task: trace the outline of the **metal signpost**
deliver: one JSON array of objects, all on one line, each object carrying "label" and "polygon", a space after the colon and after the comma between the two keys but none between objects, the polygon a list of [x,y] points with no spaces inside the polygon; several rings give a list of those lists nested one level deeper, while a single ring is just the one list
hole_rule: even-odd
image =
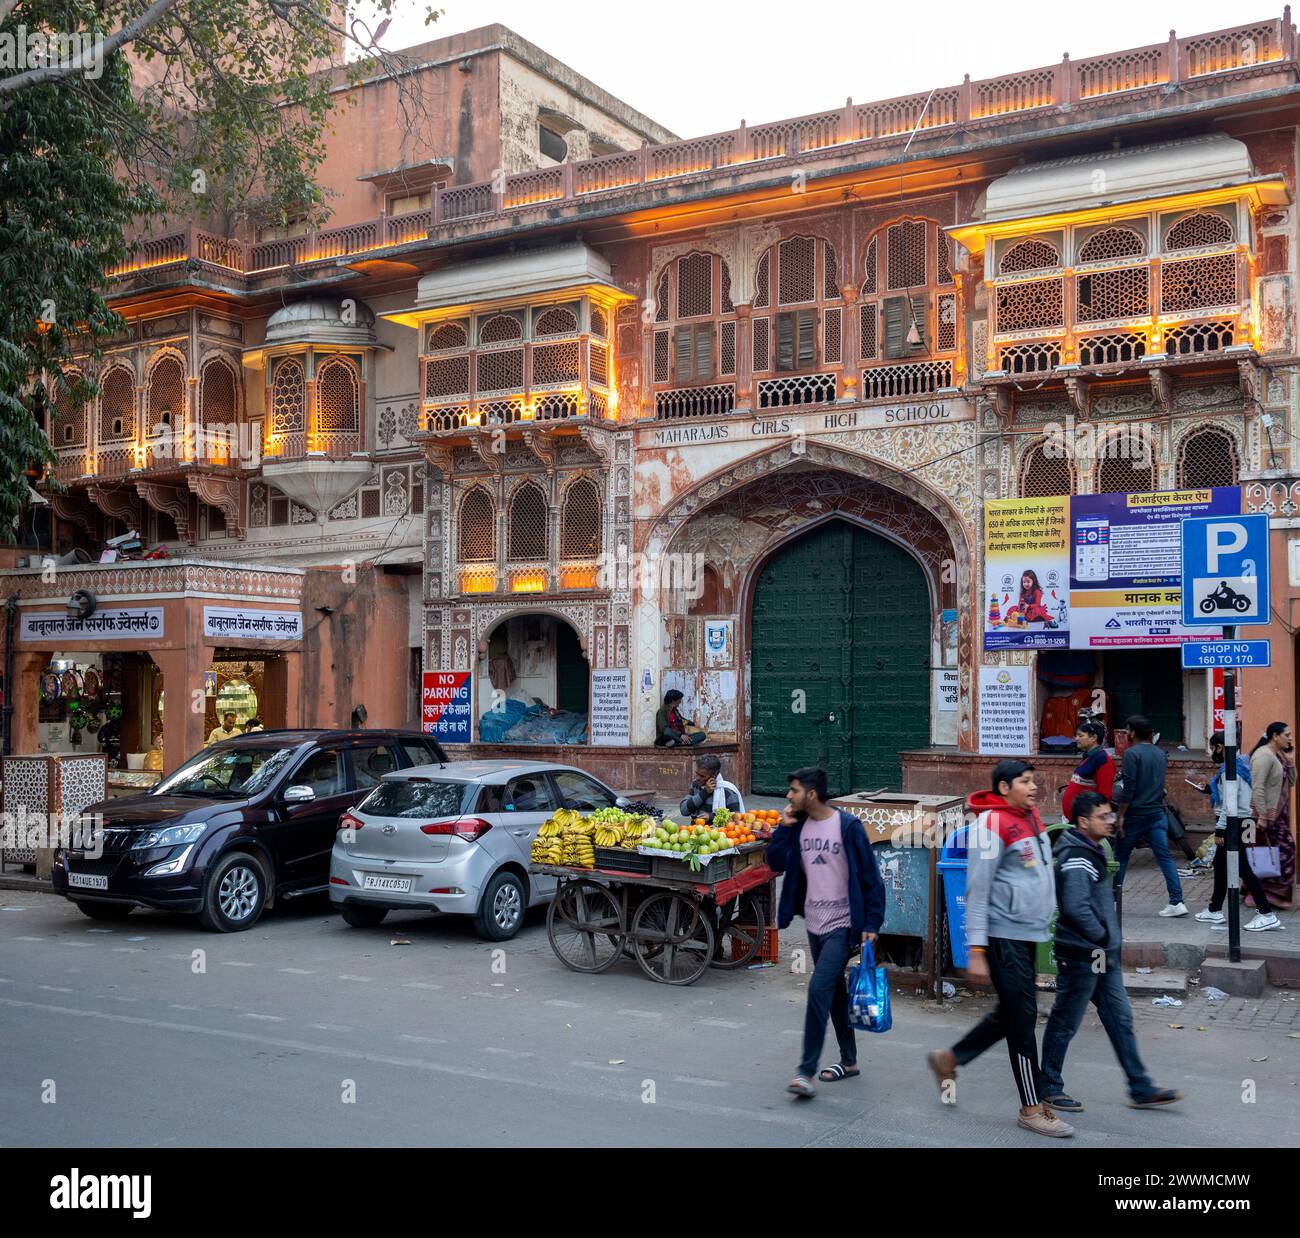
[{"label": "metal signpost", "polygon": [[[1221,626],[1224,640],[1204,643],[1207,647],[1266,645],[1266,642],[1234,642],[1236,624],[1267,624],[1270,611],[1269,562],[1269,519],[1265,514],[1228,517],[1198,517],[1182,521],[1182,591],[1183,623],[1190,626]],[[1245,652],[1235,660],[1208,664],[1224,666],[1224,721],[1225,755],[1223,794],[1228,809],[1226,830],[1229,961],[1241,961],[1239,873],[1242,821],[1237,812],[1236,666],[1261,663],[1245,661]]]}]

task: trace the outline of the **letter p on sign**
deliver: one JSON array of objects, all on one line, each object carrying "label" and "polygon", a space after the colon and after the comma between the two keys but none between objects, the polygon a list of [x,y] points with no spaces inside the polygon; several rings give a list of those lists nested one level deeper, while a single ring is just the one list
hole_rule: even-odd
[{"label": "letter p on sign", "polygon": [[1234,521],[1210,522],[1206,528],[1207,540],[1207,566],[1210,574],[1220,573],[1220,562],[1223,557],[1237,554],[1245,548],[1248,541],[1246,531],[1240,523]]}]

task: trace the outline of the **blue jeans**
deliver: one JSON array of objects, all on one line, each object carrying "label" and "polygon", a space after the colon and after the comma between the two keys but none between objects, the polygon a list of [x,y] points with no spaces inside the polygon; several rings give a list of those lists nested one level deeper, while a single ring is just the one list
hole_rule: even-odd
[{"label": "blue jeans", "polygon": [[1115,842],[1115,857],[1119,866],[1113,883],[1116,888],[1122,887],[1129,860],[1134,849],[1144,841],[1149,844],[1166,883],[1170,904],[1182,903],[1184,898],[1176,867],[1169,849],[1167,818],[1162,808],[1157,815],[1131,819],[1126,815],[1123,821],[1124,835]]},{"label": "blue jeans", "polygon": [[812,1078],[818,1066],[824,1042],[828,1016],[833,1024],[838,1041],[841,1063],[846,1066],[856,1065],[856,1040],[848,1019],[848,993],[844,967],[856,948],[851,929],[841,929],[822,936],[808,933],[814,969],[809,981],[802,1058],[797,1073]]},{"label": "blue jeans", "polygon": [[1090,1001],[1094,1004],[1121,1067],[1127,1077],[1130,1097],[1136,1101],[1144,1100],[1157,1090],[1146,1072],[1138,1051],[1131,1012],[1118,957],[1106,956],[1104,969],[1094,973],[1092,961],[1058,957],[1056,997],[1043,1036],[1042,1063],[1045,1096],[1050,1097],[1064,1093],[1062,1070],[1069,1043],[1079,1028]]}]

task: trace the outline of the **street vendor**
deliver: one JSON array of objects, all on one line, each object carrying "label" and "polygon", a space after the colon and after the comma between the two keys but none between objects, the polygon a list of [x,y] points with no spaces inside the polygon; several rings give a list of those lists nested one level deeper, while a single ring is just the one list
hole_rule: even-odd
[{"label": "street vendor", "polygon": [[687,821],[700,816],[711,817],[718,809],[724,807],[734,813],[745,812],[743,800],[736,786],[721,777],[721,759],[714,753],[703,753],[695,760],[694,781],[687,795],[680,803],[680,812]]}]

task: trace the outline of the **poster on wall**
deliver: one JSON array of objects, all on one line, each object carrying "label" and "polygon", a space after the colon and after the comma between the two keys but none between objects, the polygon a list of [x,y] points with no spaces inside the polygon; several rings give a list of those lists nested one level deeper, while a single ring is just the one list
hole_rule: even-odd
[{"label": "poster on wall", "polygon": [[938,667],[933,669],[934,697],[934,708],[937,713],[957,713],[959,706],[959,670],[954,667]]},{"label": "poster on wall", "polygon": [[467,670],[447,672],[423,672],[421,710],[423,733],[444,742],[469,743],[472,737],[471,672]]},{"label": "poster on wall", "polygon": [[625,668],[602,668],[591,670],[591,685],[590,737],[592,745],[630,746],[630,699],[631,671]]},{"label": "poster on wall", "polygon": [[1185,628],[1181,623],[1181,521],[1192,516],[1239,514],[1242,496],[1237,486],[1207,489],[1126,494],[1104,494],[988,501],[985,505],[986,542],[984,644],[987,650],[1061,648],[1083,649],[1175,647],[1214,630]]},{"label": "poster on wall", "polygon": [[985,503],[985,649],[1069,648],[1069,497],[993,500]]},{"label": "poster on wall", "polygon": [[731,667],[734,663],[734,620],[709,619],[704,621],[704,638],[705,650],[704,663],[707,668],[716,668]]},{"label": "poster on wall", "polygon": [[981,667],[979,671],[979,751],[981,755],[1025,755],[1031,751],[1030,684],[1030,669],[1027,665],[1001,667]]}]

